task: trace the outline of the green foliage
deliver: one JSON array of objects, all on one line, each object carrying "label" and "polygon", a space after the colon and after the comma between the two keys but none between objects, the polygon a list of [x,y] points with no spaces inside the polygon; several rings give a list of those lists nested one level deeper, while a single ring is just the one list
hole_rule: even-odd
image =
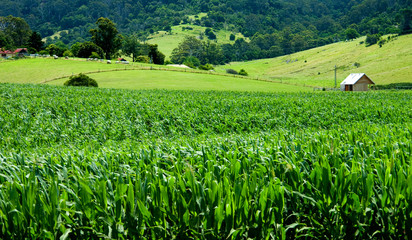
[{"label": "green foliage", "polygon": [[190,67],[191,68],[196,68],[200,66],[201,64],[198,58],[197,58],[193,56],[189,56],[191,57],[187,57],[184,61],[183,64]]},{"label": "green foliage", "polygon": [[238,74],[240,74],[238,75],[248,76],[248,73],[243,69],[241,69]]},{"label": "green foliage", "polygon": [[105,54],[105,59],[111,59],[115,55],[122,45],[122,37],[119,33],[115,25],[110,19],[101,17],[96,21],[97,29],[90,29],[90,33],[92,36],[92,41],[98,46],[102,48]]},{"label": "green foliage", "polygon": [[230,41],[235,41],[236,37],[233,33],[229,35],[231,36],[229,37]]},{"label": "green foliage", "polygon": [[66,86],[76,86],[93,87],[98,87],[98,85],[96,81],[88,76],[82,73],[79,74],[74,76],[72,76],[63,84]]},{"label": "green foliage", "polygon": [[72,52],[70,50],[66,50],[63,54],[63,57],[73,57],[74,56]]},{"label": "green foliage", "polygon": [[206,65],[201,65],[200,64],[199,69],[204,70],[211,71],[209,70],[214,70],[214,69],[213,65],[209,64],[204,64]]},{"label": "green foliage", "polygon": [[231,74],[237,75],[238,73],[236,70],[232,69],[226,69],[226,73]]},{"label": "green foliage", "polygon": [[99,47],[99,46],[92,42],[85,42],[75,46],[74,50],[77,51],[77,57],[84,58],[88,58],[94,53],[92,52],[97,53],[98,57],[99,58],[103,58],[104,54],[104,53],[103,49]]},{"label": "green foliage", "polygon": [[96,58],[100,59],[101,58],[99,54],[96,52],[92,52],[90,56],[88,57],[91,58],[95,59]]},{"label": "green foliage", "polygon": [[412,33],[412,9],[410,8],[406,8],[401,10],[402,19],[401,22],[401,33],[403,34],[407,34]]},{"label": "green foliage", "polygon": [[135,60],[137,62],[146,63],[150,63],[150,58],[148,56],[144,56],[140,55],[141,56],[137,56]]},{"label": "green foliage", "polygon": [[367,47],[375,44],[378,43],[379,40],[380,42],[381,36],[380,34],[368,34],[366,38],[366,45]]},{"label": "green foliage", "polygon": [[2,32],[8,39],[8,43],[15,47],[20,47],[25,46],[28,42],[32,33],[30,27],[24,19],[19,17],[15,17],[10,15],[6,17],[2,17],[1,18],[2,14],[0,14],[0,32]]},{"label": "green foliage", "polygon": [[216,39],[216,35],[215,34],[211,28],[206,28],[205,33],[205,34],[210,40],[214,40]]},{"label": "green foliage", "polygon": [[148,45],[149,49],[148,57],[151,59],[151,63],[163,65],[164,64],[165,56],[165,55],[158,50],[158,45],[154,44],[150,44]]},{"label": "green foliage", "polygon": [[220,64],[224,63],[224,56],[222,50],[222,48],[218,45],[209,41],[204,42],[192,36],[188,36],[180,43],[178,47],[173,50],[171,57],[171,61],[175,63],[181,64],[189,57],[194,57],[200,60],[200,64]]},{"label": "green foliage", "polygon": [[0,184],[0,239],[44,238],[57,239],[96,239],[100,238],[133,239],[297,239],[370,239],[406,239],[411,227],[412,175],[411,166],[412,94],[405,92],[385,92],[349,94],[324,92],[285,94],[178,91],[124,91],[109,89],[64,88],[47,86],[1,84],[0,89],[1,106],[0,117]]},{"label": "green foliage", "polygon": [[51,55],[56,55],[60,57],[62,57],[64,52],[68,49],[67,48],[62,46],[59,46],[55,44],[51,44],[47,46],[45,50]]},{"label": "green foliage", "polygon": [[347,28],[345,32],[346,38],[346,39],[351,40],[358,38],[360,35],[356,30],[352,28],[348,28],[348,30]]},{"label": "green foliage", "polygon": [[44,43],[40,34],[36,32],[32,32],[32,33],[28,41],[28,46],[36,50],[36,52],[37,52],[43,49],[44,45]]}]

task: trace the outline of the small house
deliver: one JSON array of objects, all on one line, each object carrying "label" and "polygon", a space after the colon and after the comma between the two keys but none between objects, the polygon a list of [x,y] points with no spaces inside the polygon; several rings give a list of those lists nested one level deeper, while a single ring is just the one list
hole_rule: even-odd
[{"label": "small house", "polygon": [[16,49],[13,53],[16,54],[14,55],[20,57],[29,56],[29,52],[28,52],[27,48],[20,48]]},{"label": "small house", "polygon": [[340,85],[341,92],[342,91],[368,91],[369,89],[369,85],[375,85],[375,83],[364,73],[351,73]]},{"label": "small house", "polygon": [[9,50],[1,50],[0,48],[0,56],[4,58],[10,58],[14,56],[13,52]]},{"label": "small house", "polygon": [[0,48],[0,56],[4,58],[11,58],[16,56],[20,57],[29,56],[29,54],[27,48],[19,48],[13,51],[7,50],[1,50]]}]

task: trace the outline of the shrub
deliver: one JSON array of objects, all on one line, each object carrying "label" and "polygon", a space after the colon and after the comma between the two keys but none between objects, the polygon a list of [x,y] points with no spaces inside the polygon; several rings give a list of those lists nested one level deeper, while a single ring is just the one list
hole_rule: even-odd
[{"label": "shrub", "polygon": [[375,44],[379,41],[381,36],[378,34],[368,34],[366,40],[366,46],[370,46]]},{"label": "shrub", "polygon": [[230,36],[230,41],[234,41],[236,38],[236,36],[232,33]]},{"label": "shrub", "polygon": [[206,65],[200,65],[199,68],[201,70],[213,70],[214,69],[213,65],[209,64],[204,64]]},{"label": "shrub", "polygon": [[73,57],[73,53],[69,50],[67,50],[63,53],[63,57]]},{"label": "shrub", "polygon": [[196,68],[200,66],[200,60],[197,58],[193,56],[189,56],[191,57],[187,57],[184,61],[183,64],[190,67],[191,68]]},{"label": "shrub", "polygon": [[91,58],[96,58],[100,59],[102,57],[96,52],[92,52],[90,56],[88,57]]},{"label": "shrub", "polygon": [[248,76],[248,73],[243,69],[242,69],[239,71],[239,75],[246,76]]},{"label": "shrub", "polygon": [[136,57],[135,61],[138,62],[144,63],[148,63],[150,62],[150,58],[147,56],[139,55],[141,56]]},{"label": "shrub", "polygon": [[78,74],[80,75],[71,76],[68,81],[67,81],[63,84],[66,86],[77,86],[94,87],[98,87],[98,85],[96,81],[88,76],[82,73]]},{"label": "shrub", "polygon": [[234,74],[236,75],[239,73],[235,70],[231,69],[226,69],[226,73],[230,74]]}]

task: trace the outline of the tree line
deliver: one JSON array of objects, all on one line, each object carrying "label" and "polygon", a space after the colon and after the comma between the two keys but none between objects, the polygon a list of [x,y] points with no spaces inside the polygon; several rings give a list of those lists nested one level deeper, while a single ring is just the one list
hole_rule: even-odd
[{"label": "tree line", "polygon": [[164,64],[165,55],[160,52],[157,45],[140,43],[137,38],[131,36],[123,37],[118,30],[115,24],[110,19],[101,17],[95,22],[95,28],[89,29],[90,41],[78,42],[69,47],[61,41],[45,46],[41,36],[38,32],[32,31],[26,21],[18,17],[9,16],[5,17],[0,17],[0,48],[7,50],[13,50],[19,47],[27,47],[30,53],[46,54],[60,56],[87,58],[111,59],[121,55],[121,53],[133,56],[133,61],[141,61],[159,64]]},{"label": "tree line", "polygon": [[[411,5],[410,0],[343,0],[339,1],[325,0],[166,0],[112,0],[98,1],[74,0],[69,2],[61,0],[3,0],[0,10],[0,16],[7,16],[11,13],[17,17],[24,18],[33,30],[44,36],[51,36],[56,32],[64,30],[69,32],[60,38],[63,43],[70,46],[77,42],[90,41],[88,30],[99,17],[108,18],[117,23],[119,31],[125,34],[135,34],[141,39],[153,32],[169,29],[171,26],[183,23],[191,23],[215,29],[224,29],[235,32],[240,32],[247,37],[253,37],[256,33],[263,34],[271,34],[275,32],[280,32],[291,26],[293,32],[298,31],[302,36],[307,31],[312,31],[317,40],[331,37],[344,32],[350,27],[355,28],[361,35],[411,32]],[[204,18],[190,19],[187,15],[193,15],[202,12],[207,14]]]}]

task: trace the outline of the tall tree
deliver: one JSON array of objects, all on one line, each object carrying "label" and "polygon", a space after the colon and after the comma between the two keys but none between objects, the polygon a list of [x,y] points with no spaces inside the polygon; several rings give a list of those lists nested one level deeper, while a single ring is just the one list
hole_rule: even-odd
[{"label": "tall tree", "polygon": [[199,58],[201,57],[203,50],[203,45],[201,40],[199,40],[192,36],[187,36],[178,46],[178,47],[173,50],[171,56],[171,61],[175,63],[183,63],[184,60],[188,57],[195,56],[193,57]]},{"label": "tall tree", "polygon": [[115,24],[107,18],[102,17],[97,20],[96,25],[97,23],[97,29],[91,29],[90,32],[92,36],[92,41],[97,45],[102,48],[105,54],[105,59],[111,59],[117,52],[120,48],[122,44],[122,37],[119,33],[117,29]]},{"label": "tall tree", "polygon": [[122,47],[122,52],[128,56],[131,56],[133,60],[134,63],[135,61],[137,56],[142,55],[140,50],[141,48],[141,44],[138,38],[134,35],[129,35],[131,36],[126,36],[124,39]]},{"label": "tall tree", "polygon": [[24,46],[28,41],[32,33],[31,29],[27,23],[24,19],[18,17],[14,17],[10,15],[11,16],[4,17],[0,17],[0,31],[3,31],[5,35],[6,35],[10,38],[12,42],[11,44],[15,46]]},{"label": "tall tree", "polygon": [[29,47],[33,48],[37,51],[39,51],[43,49],[44,43],[40,34],[36,32],[33,32],[29,39],[28,44]]},{"label": "tall tree", "polygon": [[401,31],[402,34],[407,34],[412,33],[412,9],[402,9],[401,12],[402,16]]}]

